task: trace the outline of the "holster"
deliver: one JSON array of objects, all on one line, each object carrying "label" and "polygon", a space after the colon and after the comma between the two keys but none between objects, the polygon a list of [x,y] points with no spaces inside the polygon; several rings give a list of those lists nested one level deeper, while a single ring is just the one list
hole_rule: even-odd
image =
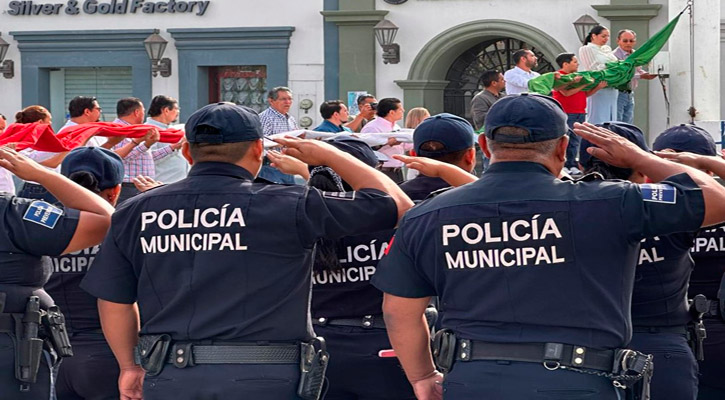
[{"label": "holster", "polygon": [[141,366],[145,370],[147,375],[151,376],[155,376],[161,373],[167,360],[171,341],[170,335],[166,334],[160,334],[158,335],[143,335],[139,337],[139,341],[134,351],[134,360],[136,364]]},{"label": "holster", "polygon": [[22,382],[21,391],[26,391],[30,389],[27,384],[36,382],[38,370],[42,356],[43,346],[44,341],[39,337],[39,329],[41,318],[41,314],[38,296],[31,296],[28,301],[24,314],[12,314],[15,321],[15,340],[17,341],[15,347],[15,378]]},{"label": "holster", "polygon": [[[297,393],[300,398],[307,400],[316,400],[320,399],[325,379],[325,374],[329,359],[329,355],[326,350],[325,340],[321,337],[317,337],[308,343],[301,343],[300,367],[301,371],[301,375]],[[319,345],[319,349],[315,348],[315,344]]]},{"label": "holster", "polygon": [[688,342],[697,360],[702,362],[704,359],[704,340],[707,336],[706,329],[703,320],[704,315],[710,310],[710,303],[704,295],[698,293],[689,303],[689,312],[693,319],[693,321],[687,325],[687,336]]},{"label": "holster", "polygon": [[45,336],[50,342],[57,355],[62,358],[73,356],[73,351],[66,328],[64,315],[62,314],[57,306],[52,306],[42,315],[41,320]]},{"label": "holster", "polygon": [[455,361],[457,340],[454,332],[449,329],[441,329],[434,334],[432,345],[432,350],[433,358],[438,370],[445,374],[450,372]]}]

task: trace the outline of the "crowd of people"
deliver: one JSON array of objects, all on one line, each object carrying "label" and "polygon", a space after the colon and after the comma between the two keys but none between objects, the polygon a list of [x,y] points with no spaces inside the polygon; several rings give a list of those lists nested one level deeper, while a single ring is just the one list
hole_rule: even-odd
[{"label": "crowd of people", "polygon": [[[169,144],[160,140],[179,118],[178,100],[159,94],[147,108],[136,98],[119,99],[112,127],[142,126],[142,135],[92,136],[70,151],[50,152],[8,144],[0,148],[0,208],[5,226],[0,244],[0,394],[19,399],[442,399],[721,399],[725,393],[720,373],[725,366],[725,312],[721,298],[725,272],[725,188],[712,177],[725,178],[725,163],[709,133],[694,125],[674,126],[658,135],[651,150],[642,131],[631,123],[636,80],[653,77],[640,69],[627,92],[600,85],[590,90],[561,86],[549,96],[527,93],[538,59],[529,49],[512,53],[515,69],[485,72],[481,78],[484,89],[471,101],[472,121],[447,113],[433,115],[420,106],[406,112],[400,99],[359,96],[355,117],[341,100],[321,103],[322,122],[314,131],[334,134],[323,140],[277,135],[300,130],[290,111],[294,99],[291,89],[277,86],[268,92],[269,108],[261,113],[226,101],[203,106],[187,119],[182,139]],[[565,52],[557,57],[561,75],[598,68],[633,51],[635,32],[621,30],[616,51],[608,47],[608,29],[595,26],[577,55]],[[68,103],[69,119],[58,132],[99,121],[102,111],[96,98],[79,96]],[[52,115],[37,104],[16,113],[15,124],[51,124]],[[395,132],[403,127],[413,130],[411,142],[392,136],[373,148],[360,137]],[[484,153],[485,173],[476,177],[477,146]],[[0,141],[7,120],[0,114]]]}]

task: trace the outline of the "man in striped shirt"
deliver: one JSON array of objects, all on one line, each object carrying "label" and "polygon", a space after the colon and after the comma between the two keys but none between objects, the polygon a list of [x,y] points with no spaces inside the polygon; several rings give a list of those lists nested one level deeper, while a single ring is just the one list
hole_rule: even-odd
[{"label": "man in striped shirt", "polygon": [[[158,129],[151,129],[143,138],[125,138],[112,149],[123,159],[124,169],[124,175],[121,193],[119,197],[119,204],[139,193],[132,181],[133,178],[142,175],[155,178],[155,162],[169,156],[181,146],[181,142],[155,150],[151,150],[151,146],[159,141],[160,135]],[[137,98],[122,98],[117,103],[117,119],[112,122],[127,125],[135,125],[142,124],[144,120],[145,110],[143,103]]]},{"label": "man in striped shirt", "polygon": [[[268,136],[274,134],[287,132],[299,129],[295,119],[288,113],[291,107],[293,100],[293,95],[290,88],[280,86],[274,88],[269,91],[268,96],[269,108],[259,114],[261,124],[264,136]],[[286,174],[269,165],[269,161],[265,158],[259,177],[276,183],[294,184],[294,176]]]}]

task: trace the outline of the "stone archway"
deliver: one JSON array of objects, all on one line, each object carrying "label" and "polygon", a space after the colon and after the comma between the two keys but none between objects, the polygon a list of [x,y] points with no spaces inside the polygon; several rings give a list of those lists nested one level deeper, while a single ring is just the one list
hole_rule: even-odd
[{"label": "stone archway", "polygon": [[536,46],[549,60],[554,60],[556,55],[565,51],[564,47],[548,34],[532,26],[515,21],[501,20],[479,20],[462,24],[449,29],[441,33],[425,44],[412,63],[406,80],[395,81],[404,91],[404,104],[411,106],[423,106],[429,109],[432,114],[443,112],[444,108],[444,89],[449,83],[445,78],[450,66],[460,55],[481,42],[502,37],[517,39]]}]

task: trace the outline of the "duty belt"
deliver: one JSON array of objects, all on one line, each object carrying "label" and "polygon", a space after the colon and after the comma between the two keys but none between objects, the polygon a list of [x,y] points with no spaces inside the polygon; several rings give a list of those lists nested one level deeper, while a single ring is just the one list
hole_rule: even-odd
[{"label": "duty belt", "polygon": [[198,345],[191,343],[178,343],[173,346],[172,352],[169,354],[166,362],[180,368],[201,364],[295,364],[300,362],[300,345],[269,345],[265,346],[249,345]]},{"label": "duty belt", "polygon": [[684,326],[667,326],[663,327],[645,326],[637,326],[633,327],[633,333],[649,333],[653,334],[664,333],[670,333],[674,334],[687,335],[687,327],[683,325]]},{"label": "duty belt", "polygon": [[312,320],[313,324],[319,326],[340,326],[361,327],[367,329],[374,329],[372,328],[382,329],[386,328],[383,317],[382,315],[367,315],[359,318],[332,318],[320,317]]},{"label": "duty belt", "polygon": [[572,367],[611,372],[615,362],[615,350],[597,350],[584,347],[558,343],[494,343],[461,339],[458,343],[456,353],[456,361],[488,360],[493,361],[512,361],[542,363],[548,369],[557,369],[561,367]]}]

